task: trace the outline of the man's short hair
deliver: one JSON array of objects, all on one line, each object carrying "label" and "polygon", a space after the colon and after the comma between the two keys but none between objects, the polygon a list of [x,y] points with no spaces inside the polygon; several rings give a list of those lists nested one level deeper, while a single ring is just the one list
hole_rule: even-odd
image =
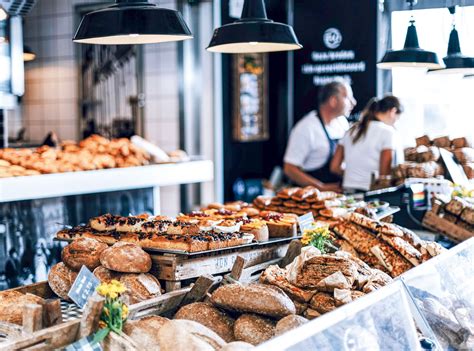
[{"label": "man's short hair", "polygon": [[318,96],[318,106],[320,106],[327,102],[331,97],[339,94],[341,90],[341,88],[346,87],[347,83],[343,80],[335,80],[333,81],[328,83],[324,85],[319,89]]}]

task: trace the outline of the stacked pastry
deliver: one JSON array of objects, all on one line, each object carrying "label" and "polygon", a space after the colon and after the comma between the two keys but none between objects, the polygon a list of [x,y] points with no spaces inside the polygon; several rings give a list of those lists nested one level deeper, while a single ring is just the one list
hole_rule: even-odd
[{"label": "stacked pastry", "polygon": [[346,252],[340,251],[333,254],[320,254],[317,249],[315,254],[304,253],[285,269],[277,266],[271,266],[267,268],[260,278],[261,283],[279,287],[292,299],[296,307],[296,313],[309,319],[313,319],[338,307],[354,300],[389,283],[392,279],[385,273],[379,270],[371,268],[362,261]]},{"label": "stacked pastry", "polygon": [[150,157],[145,151],[137,147],[128,140],[124,138],[111,140],[97,135],[94,135],[78,143],[72,142],[64,142],[60,147],[56,148],[45,146],[40,147],[35,150],[29,149],[11,149],[13,148],[0,149],[0,177],[4,177],[34,175],[45,173],[56,173],[91,170],[108,168],[129,167],[145,165],[149,163]]},{"label": "stacked pastry", "polygon": [[86,266],[102,282],[109,282],[114,279],[122,282],[128,290],[123,296],[125,303],[132,304],[161,295],[161,287],[159,281],[149,273],[152,263],[151,257],[138,246],[131,243],[117,243],[109,248],[107,244],[89,238],[81,238],[74,241],[63,249],[61,262],[52,267],[48,277],[48,282],[54,293],[64,300],[70,300],[68,294],[82,266]]},{"label": "stacked pastry", "polygon": [[334,231],[340,238],[335,242],[345,250],[352,253],[371,266],[386,272],[391,276],[395,277],[414,267],[445,250],[439,244],[432,242],[426,242],[420,239],[416,234],[409,230],[400,226],[394,224],[376,221],[358,213],[353,213],[348,216],[346,221],[341,222],[334,227]]},{"label": "stacked pastry", "polygon": [[239,231],[241,223],[233,220],[193,214],[193,220],[184,220],[184,216],[175,220],[168,217],[160,216],[152,217],[147,215],[123,217],[107,214],[91,219],[88,225],[75,227],[70,229],[63,229],[57,233],[57,237],[61,239],[92,238],[104,243],[111,244],[118,242],[134,243],[144,248],[171,250],[177,250],[189,252],[196,252],[230,247],[250,243],[254,235]]},{"label": "stacked pastry", "polygon": [[470,202],[466,199],[459,197],[454,197],[447,203],[442,205],[442,211],[439,215],[445,219],[465,229],[474,233],[474,201]]}]

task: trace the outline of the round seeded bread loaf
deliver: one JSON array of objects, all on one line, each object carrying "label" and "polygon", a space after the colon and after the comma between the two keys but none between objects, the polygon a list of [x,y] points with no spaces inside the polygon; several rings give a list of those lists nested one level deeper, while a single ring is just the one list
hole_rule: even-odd
[{"label": "round seeded bread loaf", "polygon": [[234,327],[234,335],[237,340],[242,341],[249,343],[253,345],[257,345],[262,343],[272,338],[275,334],[275,321],[258,315],[252,314],[244,314],[235,321]]},{"label": "round seeded bread loaf", "polygon": [[134,274],[130,273],[121,275],[120,282],[123,283],[127,290],[122,296],[127,304],[133,304],[153,298],[161,295],[161,287],[159,282],[157,278],[150,274],[146,273]]},{"label": "round seeded bread loaf", "polygon": [[163,317],[157,316],[148,316],[138,320],[128,320],[124,326],[123,332],[135,341],[138,346],[143,347],[143,350],[148,350],[155,349],[159,348],[158,337],[158,331],[165,323],[169,321],[168,319]]},{"label": "round seeded bread loaf", "polygon": [[25,294],[15,291],[4,291],[0,293],[0,321],[5,322],[22,325],[23,317],[23,310],[25,305],[30,304],[39,304],[41,305],[45,303],[45,300],[35,295],[31,294]]},{"label": "round seeded bread loaf", "polygon": [[63,249],[62,254],[62,261],[70,268],[74,270],[79,271],[84,264],[91,271],[100,265],[100,256],[103,251],[108,248],[108,245],[91,238],[79,238],[74,241]]},{"label": "round seeded bread loaf", "polygon": [[276,324],[275,335],[280,335],[288,331],[296,328],[308,322],[308,319],[305,318],[297,315],[290,315],[283,318]]},{"label": "round seeded bread loaf", "polygon": [[176,319],[192,320],[202,324],[215,332],[227,342],[230,342],[234,340],[233,327],[235,320],[209,303],[197,302],[181,307],[174,317]]},{"label": "round seeded bread loaf", "polygon": [[226,345],[225,341],[221,338],[213,331],[197,322],[186,320],[171,320],[163,325],[158,332],[158,339],[160,347],[160,351],[208,351],[219,350]]},{"label": "round seeded bread loaf", "polygon": [[62,299],[70,301],[68,293],[72,286],[76,278],[78,273],[68,267],[62,262],[60,262],[52,267],[48,275],[48,281],[49,285],[55,294],[62,298]]},{"label": "round seeded bread loaf", "polygon": [[256,313],[275,318],[281,318],[288,315],[296,313],[295,305],[287,295],[280,288],[273,286],[261,284],[251,284],[247,286],[238,284],[230,284],[219,287],[212,295],[211,302],[217,306],[227,310],[242,312]]},{"label": "round seeded bread loaf", "polygon": [[114,271],[126,273],[147,273],[151,268],[152,263],[150,255],[145,252],[140,246],[132,243],[123,242],[119,242],[103,251],[100,260],[102,265],[107,268]]},{"label": "round seeded bread loaf", "polygon": [[115,272],[108,269],[102,266],[98,266],[98,267],[94,269],[93,273],[101,282],[102,283],[109,283],[113,280],[119,280],[121,275],[121,273]]}]

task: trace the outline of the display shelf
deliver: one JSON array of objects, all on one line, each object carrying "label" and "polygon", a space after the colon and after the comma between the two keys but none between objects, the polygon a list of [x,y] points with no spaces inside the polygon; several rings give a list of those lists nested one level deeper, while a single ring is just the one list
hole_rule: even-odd
[{"label": "display shelf", "polygon": [[159,187],[173,185],[212,181],[214,175],[213,162],[208,160],[194,161],[170,164],[163,164],[134,167],[75,172],[6,178],[0,180],[0,203],[7,202],[66,196],[98,193],[125,190],[145,188],[154,188],[154,203],[159,205]]}]

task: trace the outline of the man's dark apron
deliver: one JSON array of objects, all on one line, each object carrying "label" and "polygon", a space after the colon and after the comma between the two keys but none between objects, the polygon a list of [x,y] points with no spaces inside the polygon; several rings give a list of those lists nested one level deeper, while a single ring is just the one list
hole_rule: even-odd
[{"label": "man's dark apron", "polygon": [[318,111],[317,117],[320,121],[326,137],[329,143],[330,151],[327,159],[323,166],[317,169],[305,171],[308,174],[315,178],[324,183],[334,183],[341,182],[342,178],[338,175],[331,172],[330,169],[330,165],[331,161],[336,149],[339,139],[332,139],[329,135],[325,125]]}]

